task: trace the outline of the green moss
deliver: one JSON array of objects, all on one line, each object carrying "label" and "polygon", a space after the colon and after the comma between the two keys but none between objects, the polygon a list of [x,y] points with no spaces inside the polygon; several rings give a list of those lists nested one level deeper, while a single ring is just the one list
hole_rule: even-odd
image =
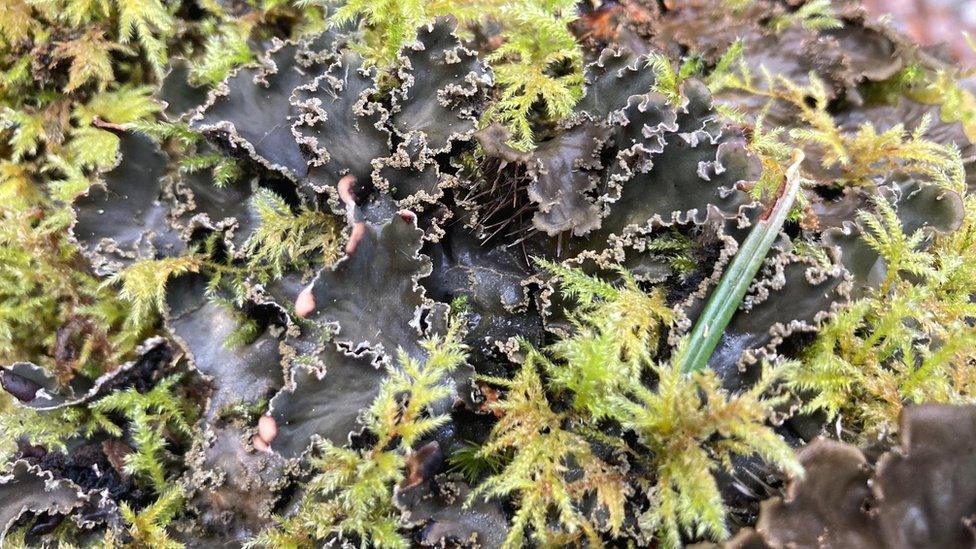
[{"label": "green moss", "polygon": [[431,406],[449,396],[452,392],[450,373],[466,360],[466,349],[460,342],[460,320],[454,316],[444,336],[434,336],[420,342],[427,355],[426,361],[419,361],[400,351],[397,365],[391,365],[375,400],[363,415],[363,423],[376,440],[367,447],[359,450],[340,447],[327,442],[320,444],[319,455],[311,459],[317,473],[308,483],[297,514],[279,520],[277,527],[262,533],[248,543],[247,547],[315,547],[317,542],[336,534],[357,537],[365,547],[406,548],[410,545],[399,529],[399,513],[393,503],[393,488],[405,479],[406,457],[423,437],[449,421],[449,415],[430,415]]},{"label": "green moss", "polygon": [[23,439],[26,443],[67,452],[66,442],[70,439],[79,435],[88,436],[100,430],[116,436],[123,434],[121,429],[102,413],[83,406],[65,408],[49,412],[38,412],[15,403],[12,398],[4,394],[0,411],[0,428],[3,434],[0,438],[0,457],[7,460],[18,451],[18,441]]},{"label": "green moss", "polygon": [[195,417],[192,404],[186,401],[177,391],[176,385],[179,381],[179,376],[172,376],[161,381],[147,392],[142,393],[133,388],[118,392],[114,392],[95,402],[90,407],[92,411],[100,414],[115,413],[123,415],[129,422],[128,429],[135,446],[135,451],[125,456],[125,468],[128,473],[150,481],[159,494],[167,493],[171,488],[162,457],[162,453],[167,444],[164,432],[172,433],[172,436],[188,438],[192,436]]},{"label": "green moss", "polygon": [[518,149],[527,150],[533,148],[535,140],[534,120],[539,112],[542,120],[556,121],[570,114],[572,109],[582,96],[582,51],[567,27],[575,18],[575,2],[568,0],[541,2],[537,0],[523,0],[504,3],[495,15],[502,22],[506,42],[486,58],[494,71],[496,84],[500,90],[498,97],[485,113],[482,123],[500,122],[512,132],[511,144]]},{"label": "green moss", "polygon": [[769,25],[774,32],[780,32],[794,25],[798,25],[811,30],[835,29],[843,27],[843,23],[834,13],[834,8],[830,0],[809,0],[800,6],[796,11],[774,17],[770,20]]},{"label": "green moss", "polygon": [[334,217],[326,213],[303,208],[296,213],[277,195],[268,190],[260,190],[252,199],[252,206],[261,220],[247,249],[249,268],[258,280],[265,282],[281,277],[287,268],[302,269],[314,264],[330,264],[338,258],[340,237],[338,224]]},{"label": "green moss", "polygon": [[906,236],[891,208],[882,199],[876,202],[877,214],[860,214],[869,232],[863,237],[887,263],[886,277],[879,289],[841,311],[818,334],[817,338],[791,370],[788,377],[790,385],[802,395],[806,395],[805,410],[823,410],[831,420],[842,418],[845,426],[861,440],[897,428],[901,409],[912,402],[971,403],[976,386],[972,363],[976,356],[976,334],[969,323],[976,310],[970,299],[976,292],[976,201],[970,196],[966,201],[966,221],[958,231],[939,238],[929,251],[918,249],[925,237],[920,231]]},{"label": "green moss", "polygon": [[[130,308],[114,294],[86,271],[74,247],[63,238],[71,221],[69,213],[63,209],[45,210],[43,199],[31,200],[25,196],[33,186],[33,181],[7,182],[24,185],[14,195],[23,200],[22,204],[7,202],[0,205],[0,331],[0,360],[5,363],[23,360],[33,361],[50,368],[63,379],[70,379],[78,369],[96,375],[123,357],[140,341],[144,333],[141,327],[126,324]],[[70,361],[58,360],[57,330],[67,330],[76,334],[66,343],[71,345],[76,358]]]},{"label": "green moss", "polygon": [[871,122],[865,122],[852,133],[841,129],[830,112],[827,87],[814,73],[810,73],[808,85],[801,85],[782,75],[774,75],[764,71],[764,84],[759,84],[742,57],[742,47],[732,47],[720,60],[708,79],[710,88],[715,93],[728,89],[767,98],[771,107],[774,103],[795,112],[794,126],[788,130],[781,128],[764,129],[763,124],[764,116],[760,115],[756,122],[750,148],[762,159],[765,171],[756,188],[758,193],[766,193],[772,183],[781,180],[786,166],[785,155],[788,148],[797,146],[819,151],[820,164],[826,169],[839,168],[841,173],[836,184],[864,186],[873,185],[877,178],[899,171],[957,191],[965,190],[965,170],[960,152],[955,145],[938,143],[924,136],[932,121],[926,116],[914,128],[908,129],[901,122],[880,130]]},{"label": "green moss", "polygon": [[[597,527],[581,509],[581,503],[588,496],[595,496],[601,508],[607,512],[612,533],[618,534],[624,520],[624,500],[632,490],[624,473],[598,457],[585,437],[563,426],[570,421],[569,414],[555,412],[551,409],[538,368],[541,355],[529,349],[526,362],[513,379],[486,378],[485,380],[508,389],[505,398],[491,404],[488,409],[500,417],[488,441],[478,453],[485,459],[493,459],[500,454],[512,456],[499,472],[488,477],[478,486],[472,496],[511,498],[516,507],[510,530],[503,547],[520,547],[527,544],[565,543],[579,537],[599,546]],[[576,474],[570,474],[571,463]]]},{"label": "green moss", "polygon": [[[710,369],[685,376],[680,367],[686,348],[681,348],[670,361],[655,364],[651,350],[657,348],[660,329],[669,322],[671,313],[658,290],[645,294],[626,271],[618,271],[623,282],[618,286],[579,271],[544,263],[545,267],[559,276],[564,295],[577,301],[577,307],[568,311],[574,325],[574,333],[539,351],[524,343],[525,361],[513,379],[483,378],[507,390],[505,396],[487,407],[500,418],[480,455],[504,459],[504,468],[477,486],[476,494],[512,499],[517,509],[506,545],[563,543],[580,537],[598,545],[602,528],[617,536],[625,517],[625,502],[638,490],[651,505],[641,518],[642,529],[658,535],[665,547],[679,547],[682,532],[723,540],[727,535],[724,505],[712,472],[729,466],[732,455],[755,455],[795,473],[800,470],[789,446],[764,423],[773,408],[784,399],[763,397],[782,372],[767,366],[760,382],[742,394],[728,395]],[[581,511],[591,496],[608,516],[604,524],[595,524]],[[634,434],[636,445],[605,434],[608,422]],[[594,449],[597,443],[611,445],[626,461],[601,459]],[[552,400],[571,403],[568,410],[560,411]],[[635,467],[623,466],[632,459]]]},{"label": "green moss", "polygon": [[148,506],[137,512],[125,503],[121,504],[120,508],[123,519],[129,524],[127,532],[132,541],[122,542],[121,537],[112,530],[107,531],[102,541],[105,548],[124,547],[150,547],[164,549],[180,549],[186,546],[183,543],[173,539],[166,528],[183,508],[183,491],[181,486],[170,486],[154,501]]},{"label": "green moss", "polygon": [[[138,261],[107,284],[95,278],[66,235],[72,222],[68,203],[118,160],[117,126],[152,135],[185,173],[211,169],[217,187],[239,180],[243,163],[203,147],[203,137],[184,125],[159,121],[160,106],[150,98],[170,57],[188,56],[193,83],[212,87],[240,66],[257,60],[253,45],[334,25],[357,25],[354,46],[381,71],[384,87],[396,82],[389,69],[401,49],[415,40],[417,27],[441,15],[454,15],[492,69],[496,86],[481,123],[502,122],[512,132],[514,146],[528,151],[573,109],[582,94],[582,49],[567,27],[576,20],[577,3],[566,0],[407,1],[353,0],[337,7],[325,2],[178,0],[7,0],[0,10],[0,336],[0,363],[33,360],[66,382],[76,375],[94,377],[122,363],[145,337],[159,332],[167,282],[183,273],[202,272],[226,305],[243,301],[245,282],[270,283],[290,271],[307,272],[335,261],[342,238],[340,219],[310,207],[295,207],[269,189],[256,192],[250,205],[260,222],[241,259],[227,259],[214,238],[181,257]],[[976,340],[972,328],[976,288],[976,204],[969,196],[964,227],[929,244],[924,234],[905,234],[886,202],[860,217],[868,241],[889,267],[881,288],[836,314],[792,363],[764,365],[762,380],[742,393],[728,393],[710,370],[681,374],[687,347],[656,357],[674,316],[661,288],[647,287],[621,268],[608,280],[550,263],[539,264],[555,278],[571,306],[569,333],[535,346],[523,343],[524,361],[512,377],[482,378],[503,392],[484,406],[498,419],[487,441],[449,456],[450,464],[477,488],[473,497],[502,498],[513,520],[506,546],[622,543],[627,518],[664,547],[679,546],[683,537],[724,538],[729,531],[715,476],[737,456],[754,456],[796,474],[794,454],[766,423],[785,397],[773,396],[783,379],[808,411],[822,411],[863,438],[894,429],[901,408],[915,402],[972,402]],[[365,416],[370,436],[353,448],[323,445],[313,459],[314,471],[298,510],[252,541],[252,546],[313,546],[336,534],[369,546],[402,547],[410,544],[392,498],[407,472],[410,453],[449,418],[432,413],[433,404],[450,395],[451,373],[466,357],[455,324],[446,336],[426,341],[426,361],[401,355]],[[752,94],[795,116],[794,128],[770,126],[762,113],[747,132],[749,149],[761,159],[764,174],[750,192],[764,202],[777,195],[795,146],[818,151],[824,167],[841,174],[827,185],[869,188],[896,171],[963,193],[965,186],[962,154],[925,136],[929,123],[840,130],[826,86],[814,77],[804,86],[776,74],[751,75],[742,58],[743,42],[736,42],[706,77],[712,90]],[[5,395],[0,410],[1,454],[11,456],[18,439],[59,450],[71,438],[99,433],[130,438],[135,451],[126,458],[126,470],[153,499],[144,507],[122,506],[123,530],[108,532],[104,545],[178,546],[168,528],[185,506],[171,452],[194,436],[195,404],[185,398],[187,379],[168,378],[146,391],[120,390],[90,404],[41,413],[18,406]],[[915,63],[888,81],[861,86],[869,103],[905,97],[941,107],[942,121],[960,122],[970,137],[976,136],[976,99],[958,82],[973,71],[927,68]],[[682,81],[706,71],[701,57],[675,60],[652,54],[656,90],[680,106]],[[814,30],[839,26],[831,2],[805,2],[761,23],[775,33],[796,24]],[[666,258],[680,277],[697,271],[689,237],[679,228],[648,241],[646,250]],[[261,324],[242,317],[239,328],[224,343],[229,349],[253,340]],[[267,400],[226,410],[223,418],[253,423]],[[826,266],[830,261],[806,234],[807,254]],[[750,0],[730,0],[729,9],[744,10]],[[485,41],[488,27],[502,30]]]},{"label": "green moss", "polygon": [[138,327],[152,326],[157,320],[158,313],[164,309],[165,305],[167,281],[182,274],[193,272],[199,272],[205,259],[200,255],[188,255],[176,257],[140,260],[109,278],[108,284],[116,284],[120,287],[119,296],[132,304],[132,308],[127,322],[131,325]]},{"label": "green moss", "polygon": [[464,2],[456,0],[437,0],[433,2],[390,0],[352,0],[342,5],[329,19],[336,27],[361,19],[366,32],[357,48],[368,62],[384,68],[392,64],[401,48],[416,39],[416,28],[440,16],[452,16],[459,22],[461,35],[480,22],[493,21],[501,25],[503,42],[484,58],[493,69],[498,95],[483,116],[482,125],[499,122],[508,127],[512,134],[511,145],[522,150],[534,148],[536,123],[555,121],[568,115],[582,96],[582,51],[567,26],[576,18],[576,2],[569,0],[487,0],[483,2]]},{"label": "green moss", "polygon": [[[254,59],[247,40],[291,28],[295,33],[322,24],[322,8],[297,9],[285,2],[247,2],[245,18],[227,11],[216,2],[202,1],[196,19],[183,19],[190,3],[153,0],[12,0],[0,12],[0,141],[4,161],[0,162],[0,310],[0,361],[30,360],[55,369],[66,380],[80,367],[93,374],[122,360],[151,326],[145,313],[146,288],[131,287],[123,292],[134,299],[138,308],[132,316],[127,302],[89,275],[74,246],[65,239],[72,217],[63,204],[87,189],[99,170],[110,168],[116,161],[118,137],[98,124],[109,123],[143,130],[185,147],[201,138],[181,126],[154,121],[160,106],[150,97],[169,58],[177,53],[190,57],[195,80],[213,85],[234,67]],[[78,346],[84,359],[68,365],[55,362],[54,333],[79,323],[86,324]],[[228,181],[237,175],[235,163],[219,155],[186,158],[187,170],[213,168],[217,185]],[[157,285],[149,296],[157,305],[161,289]],[[50,63],[37,58],[50,50]]]}]

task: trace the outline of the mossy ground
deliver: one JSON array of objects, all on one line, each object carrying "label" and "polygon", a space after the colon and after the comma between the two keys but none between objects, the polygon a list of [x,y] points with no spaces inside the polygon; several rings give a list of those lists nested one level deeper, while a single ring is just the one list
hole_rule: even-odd
[{"label": "mossy ground", "polygon": [[[423,527],[405,527],[402,492],[441,473],[464,488],[447,511],[412,508],[463,531],[466,512],[498,527],[502,546],[599,545],[627,540],[673,547],[695,540],[725,540],[801,466],[795,451],[818,433],[851,442],[892,444],[905,408],[924,403],[972,405],[976,388],[976,200],[972,195],[976,131],[975,72],[920,51],[895,33],[864,19],[854,2],[709,1],[662,11],[661,3],[632,0],[596,6],[563,0],[406,1],[354,0],[343,4],[278,0],[6,0],[0,17],[0,365],[31,362],[62,392],[108,374],[106,384],[74,391],[67,406],[36,409],[5,380],[0,405],[0,449],[6,461],[22,459],[86,489],[107,488],[112,499],[108,519],[80,506],[74,510],[95,522],[21,518],[5,541],[163,547],[215,539],[207,516],[233,514],[212,477],[199,484],[200,463],[180,457],[209,449],[216,432],[227,428],[243,456],[254,456],[249,440],[276,391],[215,414],[207,408],[212,388],[192,364],[192,349],[147,358],[144,342],[174,335],[169,289],[193,276],[206,278],[207,298],[223,307],[238,326],[214,348],[246,366],[256,341],[330,345],[336,324],[306,319],[265,287],[299,288],[355,253],[356,241],[385,243],[376,212],[335,190],[298,185],[227,144],[220,132],[199,132],[155,98],[176,57],[188,59],[189,90],[217,89],[239,68],[255,64],[274,43],[341,31],[348,49],[378,76],[364,101],[393,106],[409,71],[401,53],[423,25],[452,14],[460,37],[493,76],[485,102],[474,108],[479,128],[504,127],[502,142],[469,138],[416,163],[457,178],[433,201],[451,216],[397,214],[426,228],[431,247],[466,216],[504,208],[511,194],[520,219],[471,238],[472,265],[444,253],[470,284],[449,309],[424,308],[428,332],[400,350],[349,349],[390,369],[374,398],[355,411],[363,428],[347,445],[321,440],[295,466],[255,490],[274,490],[273,503],[232,542],[296,548],[344,537],[367,546],[404,547],[423,539]],[[653,139],[671,139],[741,148],[756,168],[741,190],[761,212],[777,200],[797,148],[808,152],[797,173],[803,189],[739,313],[743,317],[788,283],[804,289],[836,278],[839,298],[787,327],[766,325],[742,333],[762,341],[731,361],[742,370],[681,372],[690,326],[748,225],[763,217],[717,212],[716,199],[697,206],[703,222],[681,210],[668,225],[660,217],[634,238],[649,265],[566,233],[548,240],[529,215],[541,210],[534,151],[564,151],[560,139],[581,127],[621,128],[658,108],[663,121],[638,133],[630,150],[606,129],[592,158],[571,150],[566,171],[595,173],[578,192],[604,220],[628,179],[653,170]],[[147,134],[169,160],[167,182],[192,173],[210,175],[215,192],[243,181],[258,181],[247,204],[256,224],[245,245],[233,250],[225,233],[197,224],[183,253],[146,256],[109,276],[99,276],[74,233],[75,202],[116,167],[124,134]],[[625,78],[650,73],[650,85],[603,118],[579,109],[598,87],[585,70],[606,46],[635,48],[643,55]],[[537,320],[539,334],[518,339],[472,340],[490,316]],[[631,264],[552,260],[577,244]],[[477,285],[505,284],[516,278],[505,307],[487,308]],[[276,372],[314,364],[315,350],[285,348]],[[511,178],[502,206],[478,191],[488,177]],[[879,43],[899,65],[879,76],[870,58]],[[105,482],[76,474],[89,464],[113,469]],[[398,275],[425,278],[422,258]],[[862,274],[848,250],[875,260]],[[827,43],[812,64],[800,48]],[[478,416],[478,429],[463,430],[465,415]],[[551,248],[559,251],[547,260],[527,257]],[[691,132],[668,131],[690,121],[700,124]],[[704,161],[689,168],[700,176],[712,169]],[[363,186],[361,195],[400,192]],[[787,269],[803,264],[803,276],[790,278]],[[478,435],[462,442],[455,431]],[[729,495],[741,485],[749,497]]]}]

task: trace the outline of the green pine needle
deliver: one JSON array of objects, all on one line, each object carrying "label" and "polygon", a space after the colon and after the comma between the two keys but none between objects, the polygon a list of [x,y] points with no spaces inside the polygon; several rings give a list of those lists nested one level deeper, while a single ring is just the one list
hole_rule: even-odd
[{"label": "green pine needle", "polygon": [[781,193],[757,222],[726,269],[718,284],[711,294],[700,316],[687,337],[686,352],[680,355],[680,370],[685,373],[697,372],[705,368],[727,325],[736,311],[784,223],[795,199],[800,190],[801,179],[799,173],[799,167],[805,155],[797,148],[794,152],[791,165],[787,170]]}]

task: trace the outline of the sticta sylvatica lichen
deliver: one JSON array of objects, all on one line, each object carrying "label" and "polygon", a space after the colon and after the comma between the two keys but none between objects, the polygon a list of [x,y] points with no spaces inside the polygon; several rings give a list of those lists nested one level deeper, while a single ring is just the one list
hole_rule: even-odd
[{"label": "sticta sylvatica lichen", "polygon": [[783,497],[764,502],[755,531],[742,531],[729,547],[827,546],[860,547],[898,547],[913,546],[968,547],[975,542],[970,520],[975,508],[970,496],[976,470],[970,450],[974,443],[974,410],[970,407],[925,405],[905,410],[901,419],[900,444],[879,455],[874,452],[866,454],[854,446],[823,438],[812,442],[798,454],[806,470],[805,478],[790,481]]},{"label": "sticta sylvatica lichen", "polygon": [[[679,545],[732,538],[731,546],[970,546],[972,407],[922,403],[969,404],[975,387],[972,295],[976,295],[976,212],[969,96],[951,63],[864,16],[854,3],[698,0],[687,2],[629,0],[584,7],[568,35],[568,5],[527,0],[485,4],[498,22],[458,7],[458,19],[422,15],[452,10],[403,2],[397,25],[357,0],[332,17],[319,6],[256,9],[217,2],[252,25],[202,39],[195,9],[177,9],[186,46],[146,89],[123,85],[61,111],[110,148],[71,170],[79,145],[55,148],[55,133],[34,139],[31,113],[14,117],[16,162],[47,158],[36,178],[52,172],[66,251],[57,269],[130,303],[129,309],[100,308],[87,293],[53,285],[71,320],[54,334],[36,333],[57,358],[18,356],[0,370],[10,405],[2,409],[1,540],[170,546],[478,546]],[[750,244],[788,187],[794,200],[758,249]],[[740,292],[722,305],[732,315],[716,334],[709,299]],[[138,116],[104,104],[127,93],[143,98]],[[751,261],[755,277],[728,280],[737,253]],[[9,262],[28,265],[49,231]],[[145,79],[139,64],[126,64],[119,77]],[[28,233],[50,215],[26,211]],[[864,452],[847,443],[869,440],[878,446]],[[112,356],[111,368],[85,361]],[[688,348],[707,338],[716,349]],[[0,12],[0,35],[11,29]]]},{"label": "sticta sylvatica lichen", "polygon": [[[0,478],[0,493],[4,494],[1,515],[3,534],[1,540],[17,520],[28,513],[68,514],[83,507],[92,496],[69,480],[63,479],[55,479],[52,474],[22,460],[18,460],[12,463]],[[36,524],[33,528],[40,530]]]}]

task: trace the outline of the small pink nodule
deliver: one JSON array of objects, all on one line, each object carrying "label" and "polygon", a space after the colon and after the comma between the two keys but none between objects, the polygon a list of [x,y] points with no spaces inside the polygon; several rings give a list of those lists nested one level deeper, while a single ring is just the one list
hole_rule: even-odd
[{"label": "small pink nodule", "polygon": [[256,450],[264,452],[271,452],[270,445],[263,440],[257,435],[252,436],[252,445]]},{"label": "small pink nodule", "polygon": [[301,318],[305,318],[315,309],[316,305],[311,286],[308,286],[300,292],[296,299],[295,306],[296,315]]},{"label": "small pink nodule", "polygon": [[276,438],[278,430],[276,421],[273,417],[266,415],[260,417],[258,424],[258,436],[265,442],[269,444]]},{"label": "small pink nodule", "polygon": [[416,225],[417,221],[417,217],[415,213],[409,210],[404,209],[399,211],[398,210],[398,214],[404,221],[412,223]]},{"label": "small pink nodule", "polygon": [[342,202],[347,205],[355,205],[355,198],[353,192],[353,187],[357,179],[352,175],[344,175],[339,181],[337,185],[338,194]]},{"label": "small pink nodule", "polygon": [[349,240],[348,241],[345,250],[347,254],[352,254],[355,250],[359,242],[364,236],[366,232],[366,224],[361,222],[353,225]]}]

